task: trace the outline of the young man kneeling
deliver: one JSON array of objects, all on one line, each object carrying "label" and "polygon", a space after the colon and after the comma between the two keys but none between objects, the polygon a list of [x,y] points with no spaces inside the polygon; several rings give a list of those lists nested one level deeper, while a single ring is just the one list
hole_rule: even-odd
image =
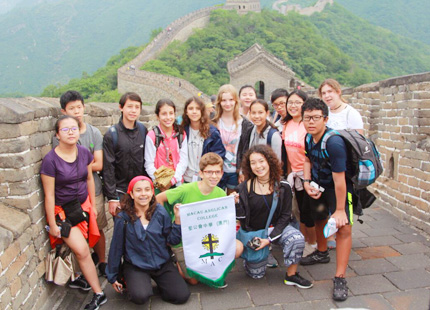
[{"label": "young man kneeling", "polygon": [[[217,186],[223,175],[223,159],[217,154],[210,152],[202,156],[199,165],[199,173],[200,181],[184,184],[178,187],[158,194],[156,197],[158,203],[163,204],[167,201],[170,205],[181,204],[185,204],[203,201],[216,198],[225,197],[226,195],[225,191]],[[184,264],[182,247],[180,248],[173,248],[173,250],[178,259],[187,282],[194,285],[199,282],[195,279],[189,277],[186,273]],[[240,242],[236,242],[236,258],[240,257],[243,250],[242,244]],[[226,284],[224,284],[218,288],[226,288]]]}]

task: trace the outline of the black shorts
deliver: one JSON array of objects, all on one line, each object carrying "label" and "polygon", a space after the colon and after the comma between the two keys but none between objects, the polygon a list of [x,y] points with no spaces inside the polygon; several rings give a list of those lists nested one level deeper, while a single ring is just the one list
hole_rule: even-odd
[{"label": "black shorts", "polygon": [[[309,202],[311,209],[311,213],[314,220],[324,220],[328,218],[332,214],[336,211],[336,197],[334,189],[325,189],[320,198],[318,199],[309,198]],[[350,225],[354,224],[353,223],[353,189],[348,186],[347,189],[345,205],[345,211]]]}]

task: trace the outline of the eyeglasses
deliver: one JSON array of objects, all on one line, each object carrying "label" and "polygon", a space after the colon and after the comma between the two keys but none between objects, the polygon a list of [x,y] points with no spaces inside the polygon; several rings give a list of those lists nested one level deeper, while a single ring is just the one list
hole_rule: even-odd
[{"label": "eyeglasses", "polygon": [[275,109],[279,108],[283,106],[285,106],[286,103],[284,102],[283,102],[276,104],[272,104]]},{"label": "eyeglasses", "polygon": [[59,129],[60,131],[65,133],[69,133],[70,131],[75,132],[79,130],[79,127],[75,126],[73,127],[66,127]]},{"label": "eyeglasses", "polygon": [[303,119],[304,122],[310,122],[308,121],[312,120],[316,122],[320,120],[321,118],[325,118],[325,116],[321,115],[315,115],[313,116],[304,116]]},{"label": "eyeglasses", "polygon": [[212,176],[214,173],[217,177],[218,176],[222,175],[223,171],[219,170],[217,171],[203,171],[203,173],[207,176]]},{"label": "eyeglasses", "polygon": [[288,101],[287,104],[290,105],[294,105],[298,106],[303,105],[304,102],[302,101]]}]

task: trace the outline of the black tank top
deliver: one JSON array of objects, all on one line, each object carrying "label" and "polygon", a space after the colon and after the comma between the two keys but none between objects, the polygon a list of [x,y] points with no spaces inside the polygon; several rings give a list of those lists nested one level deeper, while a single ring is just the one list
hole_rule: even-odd
[{"label": "black tank top", "polygon": [[260,195],[255,193],[254,188],[254,179],[252,179],[251,182],[248,202],[250,211],[250,219],[249,224],[250,228],[254,231],[264,229],[268,218],[270,213],[271,208],[273,199],[273,193],[266,195]]}]

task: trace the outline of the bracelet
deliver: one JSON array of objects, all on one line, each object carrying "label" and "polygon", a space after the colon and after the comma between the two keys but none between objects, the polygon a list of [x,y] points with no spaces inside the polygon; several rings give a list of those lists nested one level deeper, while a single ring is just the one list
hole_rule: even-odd
[{"label": "bracelet", "polygon": [[306,182],[310,183],[311,181],[311,179],[304,179],[303,182],[305,183]]}]

